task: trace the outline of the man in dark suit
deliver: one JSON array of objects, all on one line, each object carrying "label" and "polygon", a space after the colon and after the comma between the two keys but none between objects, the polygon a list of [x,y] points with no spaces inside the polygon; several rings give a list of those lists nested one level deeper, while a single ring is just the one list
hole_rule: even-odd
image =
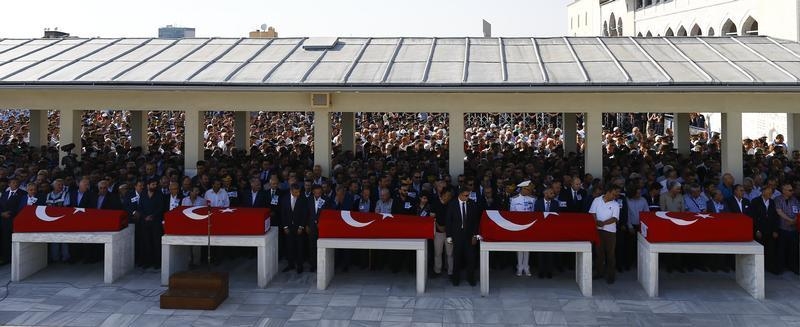
[{"label": "man in dark suit", "polygon": [[448,205],[446,230],[447,242],[453,244],[454,271],[451,280],[454,286],[458,286],[461,278],[461,270],[464,268],[468,282],[473,286],[476,285],[474,273],[478,240],[479,222],[480,215],[476,203],[469,199],[470,189],[461,189],[458,194],[457,198]]},{"label": "man in dark suit", "polygon": [[[270,209],[270,214],[271,226],[278,228],[281,224],[281,211],[280,200],[286,192],[285,190],[281,190],[280,185],[280,181],[277,175],[271,175],[269,178],[269,182],[264,187],[265,191],[264,192],[266,201],[266,207]],[[286,235],[283,233],[279,233],[279,259],[286,257],[286,251],[287,247],[286,242]]]},{"label": "man in dark suit", "polygon": [[[751,203],[748,199],[744,198],[745,191],[742,185],[737,184],[732,187],[733,195],[725,200],[725,212],[736,213],[743,213],[751,216]],[[723,270],[729,270],[734,267],[734,262],[728,257],[724,259]]]},{"label": "man in dark suit", "polygon": [[305,196],[301,194],[301,187],[297,184],[292,184],[290,188],[290,193],[283,198],[281,205],[281,229],[286,237],[288,251],[287,256],[289,265],[282,271],[286,272],[296,268],[298,273],[302,273],[304,256],[303,254],[305,229],[308,217],[308,206]]},{"label": "man in dark suit", "polygon": [[163,234],[163,227],[162,223],[165,210],[166,212],[164,196],[158,187],[159,181],[156,179],[150,179],[147,184],[147,189],[139,197],[138,211],[141,216],[142,234],[143,268],[151,267],[159,269],[161,264],[161,237]]},{"label": "man in dark suit", "polygon": [[252,177],[250,180],[250,188],[245,190],[238,190],[239,207],[256,208],[264,208],[268,207],[268,199],[267,192],[262,189],[260,181],[257,177]]},{"label": "man in dark suit", "polygon": [[308,213],[307,226],[308,246],[310,270],[313,273],[316,269],[317,248],[318,230],[318,222],[320,214],[323,209],[331,208],[332,200],[323,196],[323,191],[321,185],[314,185],[312,188],[312,193],[310,198],[308,201]]},{"label": "man in dark suit", "polygon": [[[534,205],[534,212],[559,212],[561,208],[555,198],[555,191],[551,188],[546,188],[543,192],[543,197],[537,199]],[[552,278],[552,274],[554,263],[555,253],[547,253],[541,252],[538,254],[539,262],[539,272],[538,274],[539,278]],[[549,219],[558,219],[558,217],[549,217]]]},{"label": "man in dark suit", "polygon": [[562,211],[569,212],[586,212],[585,207],[586,209],[587,196],[586,192],[582,187],[582,183],[580,178],[574,177],[571,182],[570,187],[563,189],[558,195],[558,199],[566,203],[566,205]]},{"label": "man in dark suit", "polygon": [[16,178],[9,179],[9,189],[2,191],[2,196],[0,196],[0,265],[7,263],[11,261],[11,238],[13,230],[13,220],[27,203],[27,192],[21,189],[19,180]]},{"label": "man in dark suit", "polygon": [[113,210],[123,210],[123,208],[120,197],[114,194],[109,191],[108,181],[102,179],[98,184],[98,191],[96,203],[96,209]]},{"label": "man in dark suit", "polygon": [[[79,181],[77,189],[69,194],[70,198],[69,203],[71,207],[80,208],[88,208],[97,209],[97,194],[90,189],[90,182],[88,178],[84,178]],[[70,252],[70,263],[74,263],[83,260],[87,263],[93,263],[99,261],[96,254],[93,253],[97,251],[96,245],[92,244],[75,244],[69,246]]]},{"label": "man in dark suit", "polygon": [[749,200],[744,197],[745,190],[742,185],[736,184],[734,188],[733,196],[730,197],[725,200],[725,211],[733,213],[743,213],[748,214],[750,209],[751,204]]},{"label": "man in dark suit", "polygon": [[[773,193],[773,189],[771,185],[767,184],[762,187],[762,195],[752,200],[749,212],[745,212],[753,219],[753,232],[755,240],[764,246],[765,260],[765,265],[768,270],[777,274],[778,269],[776,268],[775,259],[776,241],[778,237],[778,231],[779,217],[777,213],[775,202],[771,197]],[[734,190],[735,197],[741,186],[737,186]],[[742,194],[744,192],[742,187]]]},{"label": "man in dark suit", "polygon": [[[341,211],[349,211],[353,206],[352,200],[346,190],[345,186],[338,186],[335,191],[333,198],[331,198],[330,209]],[[343,272],[347,272],[351,263],[354,252],[353,250],[343,249],[336,249],[335,254],[337,259],[335,260],[341,267]]]}]

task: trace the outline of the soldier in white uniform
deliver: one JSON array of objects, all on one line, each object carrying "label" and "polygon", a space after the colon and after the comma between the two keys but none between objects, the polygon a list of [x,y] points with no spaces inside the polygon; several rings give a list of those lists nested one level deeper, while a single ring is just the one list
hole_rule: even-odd
[{"label": "soldier in white uniform", "polygon": [[[510,211],[526,212],[530,212],[534,211],[534,204],[536,200],[532,195],[532,185],[529,180],[516,185],[521,188],[520,193],[516,196],[511,198],[509,208]],[[529,262],[529,252],[517,252],[517,270],[516,275],[521,277],[523,273],[527,276],[531,276]]]}]

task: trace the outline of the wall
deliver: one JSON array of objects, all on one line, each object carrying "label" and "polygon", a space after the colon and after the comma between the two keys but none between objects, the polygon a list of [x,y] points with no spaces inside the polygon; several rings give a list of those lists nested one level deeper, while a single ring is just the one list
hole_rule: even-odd
[{"label": "wall", "polygon": [[600,6],[598,0],[579,0],[568,6],[568,17],[567,22],[569,26],[569,17],[575,17],[579,12],[588,11],[588,16],[598,20],[596,26],[569,28],[569,35],[580,36],[602,36],[602,24],[614,13],[616,18],[623,18],[623,36],[635,36],[640,32],[644,37],[649,30],[653,36],[664,36],[667,29],[671,27],[676,36],[682,25],[690,35],[693,26],[697,24],[702,31],[701,35],[707,35],[709,28],[713,28],[716,36],[720,35],[724,22],[729,19],[734,22],[740,35],[742,34],[743,26],[746,19],[751,16],[759,22],[759,34],[800,42],[800,0],[670,0],[633,11],[634,0],[615,0]]},{"label": "wall", "polygon": [[[602,22],[600,19],[600,8],[597,0],[576,0],[576,1],[568,5],[568,17],[566,21],[568,29],[568,36],[602,35]],[[576,21],[580,17],[580,24]],[[570,26],[570,19],[572,19],[572,26]]]}]

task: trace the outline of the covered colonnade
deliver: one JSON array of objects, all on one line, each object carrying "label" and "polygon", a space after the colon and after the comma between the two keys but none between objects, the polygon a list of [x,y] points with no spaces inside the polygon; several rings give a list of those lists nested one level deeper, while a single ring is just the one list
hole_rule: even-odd
[{"label": "covered colonnade", "polygon": [[[342,113],[343,149],[355,149],[355,112],[448,112],[449,158],[450,175],[464,172],[464,115],[470,113],[502,113],[535,112],[563,113],[566,152],[574,151],[576,134],[575,113],[584,114],[586,172],[598,177],[603,174],[602,113],[645,112],[675,113],[677,149],[688,154],[688,112],[718,112],[722,114],[722,170],[742,180],[742,112],[788,112],[789,146],[800,146],[800,82],[800,44],[761,36],[730,38],[429,38],[363,38],[207,39],[0,39],[0,109],[31,109],[31,145],[47,143],[47,110],[60,110],[60,144],[80,143],[81,110],[131,110],[131,143],[146,146],[147,111],[183,111],[185,115],[184,169],[191,176],[203,154],[203,118],[206,111],[235,111],[237,131],[249,131],[248,111],[312,111],[314,115],[314,161],[327,173],[331,167],[331,113]],[[249,148],[249,135],[239,132],[235,137],[238,148]]]}]

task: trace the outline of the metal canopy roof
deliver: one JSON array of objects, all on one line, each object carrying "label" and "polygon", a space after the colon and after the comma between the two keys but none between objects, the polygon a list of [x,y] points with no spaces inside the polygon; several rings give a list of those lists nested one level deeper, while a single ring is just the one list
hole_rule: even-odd
[{"label": "metal canopy roof", "polygon": [[309,38],[289,38],[269,39],[197,38],[174,40],[138,38],[44,39],[0,39],[0,87],[105,85],[112,86],[235,86],[283,88],[384,88],[407,87],[425,88],[504,87],[526,88],[614,86],[621,87],[663,86],[760,87],[778,86],[792,88],[800,86],[800,43],[761,37],[678,37],[640,38],[618,37],[502,38],[340,38],[326,47],[305,46]]}]

